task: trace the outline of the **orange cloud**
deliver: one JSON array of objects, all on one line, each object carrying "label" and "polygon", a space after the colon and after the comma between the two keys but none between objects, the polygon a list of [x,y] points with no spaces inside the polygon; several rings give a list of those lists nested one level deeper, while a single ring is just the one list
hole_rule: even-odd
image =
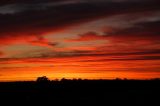
[{"label": "orange cloud", "polygon": [[4,55],[4,53],[0,51],[0,56]]},{"label": "orange cloud", "polygon": [[81,35],[79,35],[79,37],[74,39],[66,40],[68,42],[77,42],[88,41],[99,40],[103,40],[107,38],[104,36],[98,35],[97,33],[93,32],[89,32]]},{"label": "orange cloud", "polygon": [[[132,60],[128,61],[128,60],[123,61],[123,58],[122,60],[114,61],[107,59],[109,60],[103,60],[99,61],[100,59],[104,59],[104,57],[84,56],[86,57],[82,57],[52,58],[45,58],[47,59],[42,58],[22,59],[17,59],[7,60],[0,68],[2,76],[0,78],[2,80],[12,79],[13,80],[32,80],[36,79],[36,77],[40,76],[45,75],[53,79],[58,78],[64,78],[62,77],[69,78],[86,78],[90,79],[95,78],[93,79],[104,78],[114,78],[118,77],[125,78],[141,78],[139,79],[148,78],[152,78],[157,77],[160,75],[158,65],[155,65],[160,62],[158,61],[150,60],[148,61],[144,60],[138,61]],[[11,65],[6,65],[9,64]],[[9,76],[11,77],[6,77]],[[20,76],[22,77],[17,77]]]}]

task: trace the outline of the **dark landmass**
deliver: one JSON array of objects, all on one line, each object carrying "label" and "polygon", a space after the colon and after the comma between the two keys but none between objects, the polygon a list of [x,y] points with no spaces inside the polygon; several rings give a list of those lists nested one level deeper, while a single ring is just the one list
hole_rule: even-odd
[{"label": "dark landmass", "polygon": [[156,106],[154,105],[159,106],[160,104],[160,81],[159,79],[151,80],[118,80],[120,79],[114,80],[80,80],[82,79],[76,80],[69,80],[63,79],[60,81],[51,81],[44,79],[40,80],[27,82],[1,82],[0,85],[0,102],[1,104],[10,105],[18,105],[25,106],[23,105],[29,106],[36,105],[36,106],[40,105],[49,106],[65,105],[69,106],[73,105],[75,106],[79,105],[83,106],[88,105],[106,106],[117,105],[124,106],[122,105],[135,106],[139,106],[139,105],[143,106],[147,105]]}]

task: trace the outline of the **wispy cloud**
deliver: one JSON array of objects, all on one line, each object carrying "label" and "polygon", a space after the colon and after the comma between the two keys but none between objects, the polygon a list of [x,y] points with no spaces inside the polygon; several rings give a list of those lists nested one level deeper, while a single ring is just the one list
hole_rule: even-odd
[{"label": "wispy cloud", "polygon": [[[35,66],[42,70],[42,67],[49,65],[53,65],[58,69],[64,70],[79,69],[78,72],[82,71],[87,72],[93,72],[102,70],[102,72],[121,70],[125,70],[127,72],[139,71],[144,73],[148,71],[158,73],[160,57],[160,30],[159,32],[160,24],[160,0],[53,0],[1,0],[0,5],[0,70],[25,70],[26,63],[31,68]],[[2,71],[0,73],[4,74]]]},{"label": "wispy cloud", "polygon": [[[104,2],[98,1],[94,2],[94,1],[63,1],[57,2],[46,1],[44,2],[43,0],[39,2],[35,0],[36,1],[17,1],[19,0],[3,5],[0,6],[0,13],[3,13],[3,14],[0,15],[0,20],[1,25],[0,29],[0,35],[3,40],[7,40],[9,38],[13,39],[20,36],[24,36],[27,37],[33,35],[41,35],[45,33],[66,28],[75,25],[90,21],[95,20],[98,18],[105,17],[110,17],[114,15],[118,15],[123,14],[147,11],[152,11],[159,10],[159,6],[158,1],[151,1],[151,0],[147,2],[143,1],[135,2],[123,1],[119,2],[115,1],[102,1]],[[4,14],[4,13],[8,13],[6,12],[11,13],[13,14]]]}]

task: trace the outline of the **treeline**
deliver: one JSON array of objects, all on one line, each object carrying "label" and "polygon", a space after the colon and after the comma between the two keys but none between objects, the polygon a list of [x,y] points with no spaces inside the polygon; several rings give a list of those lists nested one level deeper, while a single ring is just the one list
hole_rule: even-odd
[{"label": "treeline", "polygon": [[132,79],[122,78],[108,79],[83,79],[79,78],[67,79],[66,78],[58,79],[51,80],[47,77],[45,76],[41,76],[43,77],[38,77],[36,80],[36,82],[44,82],[57,81],[124,81],[122,80],[127,81],[160,81],[160,78],[144,79]]}]

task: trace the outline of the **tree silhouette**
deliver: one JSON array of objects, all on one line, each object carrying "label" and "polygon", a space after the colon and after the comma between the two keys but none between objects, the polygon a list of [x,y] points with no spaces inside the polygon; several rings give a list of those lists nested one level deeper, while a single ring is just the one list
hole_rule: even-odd
[{"label": "tree silhouette", "polygon": [[38,77],[36,81],[42,83],[46,83],[50,81],[46,76],[41,76],[43,77]]}]

